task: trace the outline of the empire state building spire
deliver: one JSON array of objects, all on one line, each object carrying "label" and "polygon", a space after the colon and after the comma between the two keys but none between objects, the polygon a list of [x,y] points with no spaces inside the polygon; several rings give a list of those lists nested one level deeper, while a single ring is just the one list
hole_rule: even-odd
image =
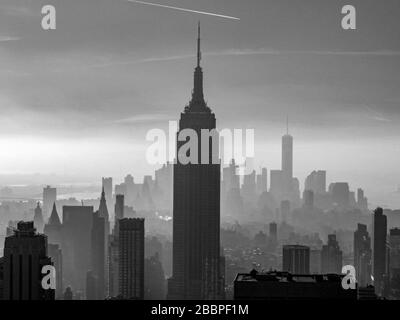
[{"label": "empire state building spire", "polygon": [[203,86],[203,72],[200,63],[202,58],[201,51],[201,38],[200,36],[201,32],[200,25],[200,21],[198,24],[197,53],[197,65],[195,69],[194,78],[194,85],[192,93],[192,98],[189,104],[187,111],[192,112],[208,112],[210,111],[204,99]]}]

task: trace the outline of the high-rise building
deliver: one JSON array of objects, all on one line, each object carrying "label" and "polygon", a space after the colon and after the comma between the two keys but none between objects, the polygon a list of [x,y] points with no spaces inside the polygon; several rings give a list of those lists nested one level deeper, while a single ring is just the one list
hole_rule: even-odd
[{"label": "high-rise building", "polygon": [[107,249],[106,251],[105,234],[106,230],[105,222],[105,218],[100,216],[98,211],[93,214],[93,218],[91,234],[91,273],[87,275],[87,280],[90,285],[95,280],[95,287],[90,286],[94,291],[89,294],[88,292],[86,297],[90,296],[90,300],[103,300],[106,295],[106,286],[105,282],[106,270],[105,268],[107,260],[106,257]]},{"label": "high-rise building", "polygon": [[283,245],[283,253],[282,270],[288,272],[295,274],[310,274],[310,248],[306,246],[298,245]]},{"label": "high-rise building", "polygon": [[400,229],[398,228],[397,228],[390,229],[389,234],[390,259],[389,270],[390,268],[390,276],[392,279],[400,276]]},{"label": "high-rise building", "polygon": [[308,210],[312,210],[314,206],[314,191],[310,190],[304,190],[303,195],[303,207]]},{"label": "high-rise building", "polygon": [[272,241],[276,244],[278,239],[277,230],[277,223],[275,222],[271,222],[269,225],[269,236]]},{"label": "high-rise building", "polygon": [[70,286],[77,297],[79,291],[84,293],[86,288],[86,273],[91,267],[91,234],[93,219],[93,206],[63,206],[63,225],[62,229],[63,237],[62,247],[63,259],[63,273],[66,286]]},{"label": "high-rise building", "polygon": [[286,134],[282,136],[282,172],[283,176],[284,184],[288,184],[288,186],[290,185],[293,177],[293,137],[289,134],[288,123],[287,125],[287,130]]},{"label": "high-rise building", "polygon": [[364,287],[372,283],[371,277],[372,271],[372,258],[371,239],[367,230],[367,226],[363,224],[358,224],[357,229],[354,233],[354,244],[353,248],[354,254],[354,265],[356,272],[356,278],[359,286]]},{"label": "high-rise building", "polygon": [[315,249],[311,249],[310,252],[310,273],[313,274],[321,274],[321,250]]},{"label": "high-rise building", "polygon": [[[179,157],[174,167],[173,230],[173,276],[169,279],[168,290],[168,299],[220,299],[223,295],[221,291],[222,272],[220,265],[220,164],[218,160],[218,140],[210,134],[205,142],[201,133],[202,129],[214,130],[216,126],[216,120],[215,115],[207,105],[204,99],[203,90],[203,73],[200,63],[201,58],[200,43],[200,24],[199,26],[197,66],[194,75],[194,87],[191,100],[181,115],[179,126],[179,133],[186,129],[191,129],[196,131],[199,151],[193,163],[185,164]],[[209,145],[208,154],[202,154],[201,145]],[[177,144],[178,155],[181,147],[187,143],[178,139]],[[194,153],[190,156],[194,158]]]},{"label": "high-rise building", "polygon": [[382,295],[384,290],[384,281],[386,273],[387,265],[386,257],[387,225],[387,217],[383,213],[382,208],[378,208],[374,210],[373,221],[373,231],[374,235],[373,256],[373,270],[374,284],[377,295]]},{"label": "high-rise building", "polygon": [[144,299],[144,219],[134,218],[125,218],[120,220],[119,225],[119,294],[125,299]]},{"label": "high-rise building", "polygon": [[53,188],[49,186],[46,186],[43,190],[43,213],[44,219],[48,220],[46,219],[49,217],[54,204],[56,202],[57,198],[57,192],[56,188]]},{"label": "high-rise building", "polygon": [[335,204],[341,208],[345,208],[349,207],[350,199],[350,194],[349,187],[348,183],[344,182],[338,182],[336,183],[332,183],[330,186],[330,191],[332,195],[332,199]]},{"label": "high-rise building", "polygon": [[316,171],[314,171],[309,174],[305,180],[305,190],[309,190],[314,192],[314,194],[324,194],[326,191],[326,171],[320,170]]},{"label": "high-rise building", "polygon": [[105,197],[108,208],[108,212],[112,212],[113,208],[112,209],[113,199],[113,193],[112,195],[113,189],[113,181],[112,177],[103,177],[102,180],[102,187],[105,193]]},{"label": "high-rise building", "polygon": [[357,206],[362,210],[368,210],[368,199],[364,196],[364,192],[363,189],[359,188],[357,190]]},{"label": "high-rise building", "polygon": [[34,211],[34,225],[38,233],[43,233],[44,226],[44,222],[42,212],[42,210],[40,206],[40,203],[38,202],[36,207]]},{"label": "high-rise building", "polygon": [[328,236],[328,241],[326,245],[323,245],[321,255],[321,265],[322,273],[327,273],[341,274],[342,268],[342,252],[336,239],[336,234],[332,234]]},{"label": "high-rise building", "polygon": [[297,274],[293,274],[286,272],[280,272],[272,271],[264,273],[259,273],[254,270],[249,273],[239,273],[234,282],[234,300],[288,300],[320,300],[357,300],[357,290],[345,290],[341,285],[344,275],[328,274],[315,274],[309,275]]},{"label": "high-rise building", "polygon": [[257,188],[257,193],[260,194],[268,190],[267,189],[268,177],[267,168],[262,168],[260,174],[257,174],[256,180]]},{"label": "high-rise building", "polygon": [[57,244],[61,246],[62,242],[62,225],[59,218],[56,207],[55,203],[54,202],[52,212],[47,224],[45,224],[44,229],[44,233],[48,238],[48,242],[53,244]]},{"label": "high-rise building", "polygon": [[290,217],[290,201],[288,200],[285,200],[281,201],[280,209],[281,217],[281,221],[283,221],[287,222]]},{"label": "high-rise building", "polygon": [[4,300],[54,300],[54,289],[45,290],[42,286],[42,280],[43,276],[41,272],[43,267],[47,265],[52,265],[52,261],[47,254],[47,239],[45,235],[36,233],[33,222],[26,222],[20,221],[13,235],[6,237],[4,249],[4,283],[3,296]]}]

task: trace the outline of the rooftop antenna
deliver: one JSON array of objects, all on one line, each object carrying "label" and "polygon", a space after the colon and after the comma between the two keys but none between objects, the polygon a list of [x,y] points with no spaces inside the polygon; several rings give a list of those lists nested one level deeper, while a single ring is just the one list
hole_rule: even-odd
[{"label": "rooftop antenna", "polygon": [[200,21],[198,23],[198,35],[197,52],[197,66],[200,67],[201,55],[201,40],[200,36],[201,32]]},{"label": "rooftop antenna", "polygon": [[286,134],[289,135],[289,118],[287,115],[286,120]]}]

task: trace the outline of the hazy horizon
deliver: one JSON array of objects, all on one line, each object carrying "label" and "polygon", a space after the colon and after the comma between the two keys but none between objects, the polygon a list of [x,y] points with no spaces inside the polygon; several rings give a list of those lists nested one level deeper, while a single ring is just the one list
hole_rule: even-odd
[{"label": "hazy horizon", "polygon": [[[400,40],[398,36],[400,4],[397,0],[387,0],[384,5],[373,0],[351,1],[358,9],[357,31],[345,31],[340,28],[341,8],[345,1],[309,0],[300,2],[286,1],[192,0],[156,1],[164,4],[238,17],[240,21],[224,19],[119,1],[95,0],[64,1],[58,0],[2,0],[0,8],[0,175],[39,174],[77,177],[76,182],[100,181],[101,176],[113,176],[116,183],[130,172],[139,183],[144,175],[152,174],[155,168],[147,164],[145,157],[147,131],[154,128],[167,128],[168,120],[177,120],[190,98],[195,62],[196,26],[198,19],[202,24],[203,67],[206,99],[216,115],[218,128],[255,128],[256,165],[279,170],[281,158],[281,137],[286,131],[286,115],[290,120],[290,132],[294,137],[294,173],[303,189],[305,177],[313,170],[327,170],[327,182],[348,181],[353,191],[361,186],[373,203],[390,203],[400,206],[400,197],[394,193],[400,184],[400,132],[399,128],[400,112]],[[46,32],[40,28],[41,9],[44,4],[53,4],[57,10],[57,30]],[[0,176],[0,187],[6,184]]]}]

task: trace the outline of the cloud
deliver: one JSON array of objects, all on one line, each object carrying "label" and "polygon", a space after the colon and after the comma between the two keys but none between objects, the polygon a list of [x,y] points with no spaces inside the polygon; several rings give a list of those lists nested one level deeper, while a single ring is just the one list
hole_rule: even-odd
[{"label": "cloud", "polygon": [[141,115],[136,115],[132,117],[116,120],[112,123],[123,124],[144,123],[149,122],[162,121],[167,120],[171,120],[171,116],[169,116],[165,114],[139,114]]},{"label": "cloud", "polygon": [[4,36],[0,36],[0,42],[16,41],[20,40],[20,38],[18,37]]}]

